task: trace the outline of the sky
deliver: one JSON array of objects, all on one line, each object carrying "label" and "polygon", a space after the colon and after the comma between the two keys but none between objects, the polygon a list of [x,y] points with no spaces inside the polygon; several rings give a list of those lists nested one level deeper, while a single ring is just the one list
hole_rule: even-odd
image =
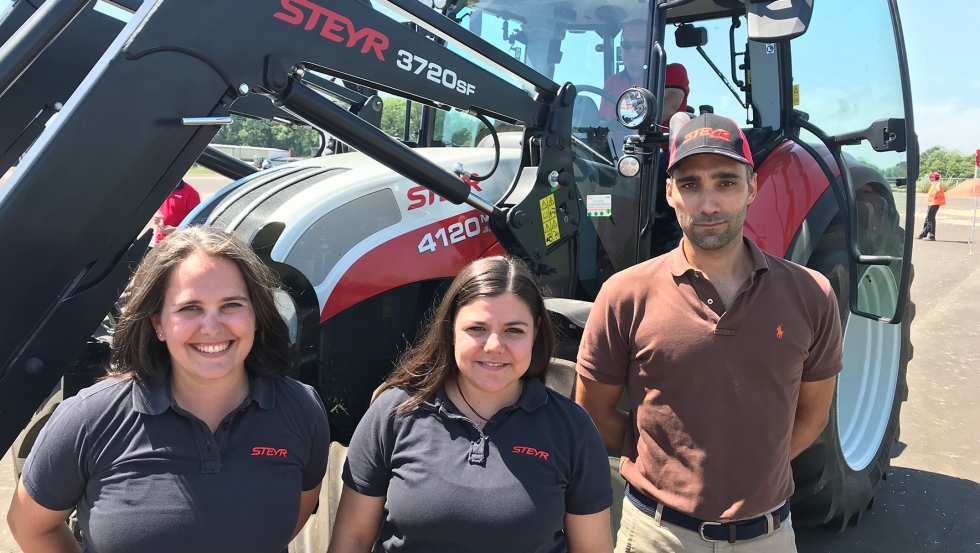
[{"label": "sky", "polygon": [[[974,0],[898,0],[907,45],[916,127],[922,151],[937,145],[970,154],[980,147],[980,50],[976,39],[980,34],[980,13]],[[881,86],[885,82],[897,85],[897,70],[874,45],[891,36],[883,15],[884,0],[822,0],[815,3],[815,21],[821,17],[821,7],[832,3],[846,6],[853,12],[821,25],[814,25],[807,34],[794,41],[794,75],[801,88],[801,109],[823,114],[840,124],[840,128],[824,130],[843,132],[866,126],[874,119],[890,116],[888,106],[897,106],[896,86]],[[707,97],[711,98],[716,111],[736,118],[741,109],[704,61],[693,51],[686,51],[667,61],[682,61],[688,69],[692,85],[691,103],[696,106]],[[724,73],[728,74],[727,21],[708,25],[710,43],[704,48]],[[555,74],[557,80],[570,79],[577,83],[590,62],[582,59],[575,68],[576,76]],[[0,13],[10,5],[10,0],[0,0]],[[569,40],[592,40],[589,36],[569,36]],[[855,53],[860,53],[863,64],[853,64]],[[844,32],[849,27],[862,32]],[[805,58],[806,71],[800,70]]]}]

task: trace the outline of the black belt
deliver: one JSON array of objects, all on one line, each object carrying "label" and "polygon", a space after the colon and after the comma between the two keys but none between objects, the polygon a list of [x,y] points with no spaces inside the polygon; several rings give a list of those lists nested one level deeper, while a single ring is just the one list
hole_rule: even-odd
[{"label": "black belt", "polygon": [[[730,543],[751,539],[766,535],[779,529],[781,521],[786,520],[790,512],[789,501],[770,513],[774,527],[770,531],[768,518],[764,515],[756,518],[731,522],[704,521],[680,512],[665,505],[661,509],[661,521],[687,529],[697,533],[706,541],[726,541]],[[626,488],[626,496],[639,510],[652,517],[656,517],[656,512],[660,503],[653,499],[646,496],[627,483]]]}]

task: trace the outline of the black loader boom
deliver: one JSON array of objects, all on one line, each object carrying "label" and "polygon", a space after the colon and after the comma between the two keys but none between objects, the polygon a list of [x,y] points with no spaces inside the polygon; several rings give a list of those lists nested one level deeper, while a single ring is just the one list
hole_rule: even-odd
[{"label": "black loader boom", "polygon": [[[390,4],[416,16],[419,24],[484,55],[486,62],[534,87],[534,96],[356,0],[249,0],[243,1],[147,0],[121,31],[0,191],[0,254],[19,263],[0,272],[0,287],[9,290],[0,313],[0,443],[5,450],[80,351],[111,306],[150,239],[136,236],[179,180],[199,157],[240,98],[267,95],[296,117],[334,135],[454,203],[466,202],[489,216],[494,234],[508,250],[531,261],[555,296],[568,295],[576,277],[572,254],[580,215],[572,181],[570,119],[575,90],[570,83],[561,87],[413,0],[394,0]],[[511,189],[495,206],[472,194],[469,185],[324,97],[302,78],[311,70],[441,108],[453,108],[525,126],[524,155]],[[72,28],[69,18],[43,18],[39,9],[0,50],[0,91],[18,86],[36,58],[55,52],[59,37]],[[558,213],[545,233],[540,200],[553,200]],[[52,11],[77,8],[78,0],[47,0],[43,7]]]}]

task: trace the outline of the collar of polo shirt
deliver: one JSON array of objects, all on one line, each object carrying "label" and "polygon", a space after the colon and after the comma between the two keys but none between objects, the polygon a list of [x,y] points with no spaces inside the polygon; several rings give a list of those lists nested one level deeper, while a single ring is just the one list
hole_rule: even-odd
[{"label": "collar of polo shirt", "polygon": [[[547,403],[548,397],[547,390],[543,382],[536,378],[526,379],[523,391],[515,404],[515,406],[529,412],[533,411]],[[433,398],[422,403],[420,406],[429,410],[439,412],[448,404],[452,404],[445,392],[445,387],[439,389]]]},{"label": "collar of polo shirt", "polygon": [[[670,252],[665,255],[668,267],[671,273],[674,277],[680,277],[690,271],[697,273],[701,272],[692,267],[684,253],[683,245],[687,238],[683,237],[680,245]],[[749,247],[753,260],[754,268],[752,272],[753,276],[759,273],[769,271],[769,266],[764,254],[760,248],[752,241],[743,236],[743,243]]]},{"label": "collar of polo shirt", "polygon": [[[134,380],[132,397],[134,410],[139,413],[149,415],[159,415],[166,411],[173,403],[167,378],[158,378],[148,381]],[[275,381],[271,378],[262,376],[250,377],[250,384],[249,398],[258,402],[261,409],[272,409],[275,404]]]}]

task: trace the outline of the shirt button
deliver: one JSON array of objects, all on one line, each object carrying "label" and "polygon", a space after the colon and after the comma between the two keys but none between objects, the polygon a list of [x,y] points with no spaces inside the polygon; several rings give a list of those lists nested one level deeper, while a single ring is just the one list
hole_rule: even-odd
[{"label": "shirt button", "polygon": [[222,424],[222,428],[225,430],[229,429],[230,427],[230,423],[226,422]]},{"label": "shirt button", "polygon": [[495,421],[490,421],[490,425],[493,427],[495,427],[497,426],[497,422]]},{"label": "shirt button", "polygon": [[707,303],[708,305],[712,305],[713,303],[713,299],[708,298]]}]

